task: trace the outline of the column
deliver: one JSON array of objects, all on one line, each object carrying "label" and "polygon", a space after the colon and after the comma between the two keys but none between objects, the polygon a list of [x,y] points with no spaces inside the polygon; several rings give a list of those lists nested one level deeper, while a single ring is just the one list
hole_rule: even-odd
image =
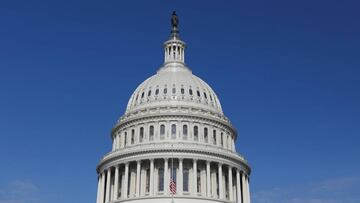
[{"label": "column", "polygon": [[136,182],[136,196],[139,197],[140,197],[140,175],[141,165],[141,161],[139,161],[141,160],[137,161],[137,167]]},{"label": "column", "polygon": [[109,202],[110,200],[110,191],[111,175],[111,169],[110,167],[107,171],[106,186],[106,195],[105,202]]},{"label": "column", "polygon": [[169,190],[169,183],[168,168],[168,158],[165,158],[164,161],[164,191],[165,195],[167,195]]},{"label": "column", "polygon": [[248,202],[246,203],[250,203],[250,199],[251,201],[250,196],[250,191],[249,182],[249,178],[247,175],[246,182],[247,190],[246,188],[247,192],[247,198]]},{"label": "column", "polygon": [[198,186],[197,179],[197,160],[195,159],[193,159],[193,195],[196,196],[197,194],[197,184]]},{"label": "column", "polygon": [[248,203],[247,198],[246,187],[246,183],[245,176],[244,172],[241,173],[242,183],[242,189],[243,201],[244,203]]},{"label": "column", "polygon": [[129,176],[129,162],[128,162],[126,163],[125,164],[125,171],[124,178],[123,193],[123,199],[127,199],[128,197],[128,186],[129,182],[128,184]]},{"label": "column", "polygon": [[232,179],[233,181],[232,176],[232,167],[230,166],[228,166],[228,180],[229,196],[229,200],[232,201],[233,201],[233,183]]},{"label": "column", "polygon": [[101,182],[100,197],[100,203],[104,203],[104,199],[105,195],[104,197],[105,182],[105,172],[102,172],[101,177]]},{"label": "column", "polygon": [[206,164],[206,182],[207,188],[206,186],[207,190],[207,197],[211,197],[211,191],[210,187],[211,189],[210,178],[210,161],[207,161]]},{"label": "column", "polygon": [[236,178],[237,188],[236,186],[237,190],[236,190],[237,192],[237,203],[242,203],[241,192],[240,172],[237,168],[236,173]]},{"label": "column", "polygon": [[150,196],[154,195],[154,159],[151,159],[150,162]]},{"label": "column", "polygon": [[98,184],[97,195],[97,199],[96,203],[100,203],[100,198],[101,184],[101,174],[99,174],[98,179]]},{"label": "column", "polygon": [[113,137],[112,142],[112,151],[115,151],[116,145],[116,137]]},{"label": "column", "polygon": [[183,192],[183,159],[179,159],[179,181],[178,181],[179,183],[177,189],[178,193],[181,195]]},{"label": "column", "polygon": [[218,176],[219,184],[218,182],[219,186],[219,198],[221,199],[225,198],[224,197],[223,191],[224,193],[223,186],[222,171],[222,164],[219,163],[218,166],[218,174],[219,178]]},{"label": "column", "polygon": [[114,195],[113,199],[116,200],[118,199],[119,181],[119,165],[116,165],[115,168],[115,175],[114,188],[115,192],[114,190]]}]

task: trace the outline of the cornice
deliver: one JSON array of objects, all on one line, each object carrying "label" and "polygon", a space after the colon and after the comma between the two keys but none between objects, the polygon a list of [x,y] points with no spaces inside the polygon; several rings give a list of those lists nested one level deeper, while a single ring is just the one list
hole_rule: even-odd
[{"label": "cornice", "polygon": [[129,161],[135,161],[141,159],[149,159],[154,158],[158,159],[165,158],[177,157],[181,157],[185,159],[194,159],[214,161],[221,163],[230,165],[234,167],[240,168],[248,174],[250,174],[251,170],[250,167],[244,157],[237,153],[217,147],[209,145],[203,145],[190,143],[172,142],[165,142],[161,143],[151,143],[143,144],[119,150],[114,151],[105,155],[101,160],[97,167],[97,170],[100,171],[109,167],[116,163],[123,163]]}]

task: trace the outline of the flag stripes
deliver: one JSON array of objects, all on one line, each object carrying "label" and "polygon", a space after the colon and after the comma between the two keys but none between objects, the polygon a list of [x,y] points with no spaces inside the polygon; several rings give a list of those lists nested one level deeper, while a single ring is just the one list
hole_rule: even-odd
[{"label": "flag stripes", "polygon": [[169,185],[170,189],[171,194],[176,194],[176,183],[172,178],[170,181],[170,187]]}]

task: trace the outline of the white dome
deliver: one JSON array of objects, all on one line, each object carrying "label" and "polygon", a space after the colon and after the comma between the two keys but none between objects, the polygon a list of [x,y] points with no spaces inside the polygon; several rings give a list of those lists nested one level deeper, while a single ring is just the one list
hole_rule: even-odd
[{"label": "white dome", "polygon": [[192,107],[214,112],[223,115],[221,105],[215,93],[208,84],[198,77],[192,74],[191,70],[181,63],[171,63],[173,64],[168,64],[158,70],[157,74],[153,75],[138,86],[132,95],[128,103],[126,113],[132,112],[134,110],[138,110],[146,108],[154,108],[168,106],[188,107]]},{"label": "white dome", "polygon": [[191,70],[185,66],[185,43],[178,38],[178,20],[175,11],[172,15],[172,25],[171,38],[164,43],[164,63],[157,73],[144,81],[137,87],[129,100],[125,114],[118,121],[111,131],[112,150],[102,158],[97,168],[98,180],[97,203],[164,203],[171,202],[184,203],[188,202],[197,203],[233,203],[237,202],[250,203],[249,182],[249,177],[251,170],[245,158],[236,152],[235,144],[237,137],[236,130],[222,112],[221,105],[214,91],[203,80],[192,74]]}]

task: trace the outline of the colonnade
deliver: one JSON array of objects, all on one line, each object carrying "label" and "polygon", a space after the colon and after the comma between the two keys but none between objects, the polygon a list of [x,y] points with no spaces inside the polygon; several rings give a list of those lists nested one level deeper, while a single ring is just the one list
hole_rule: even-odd
[{"label": "colonnade", "polygon": [[[154,159],[133,161],[113,166],[99,173],[98,182],[97,203],[104,203],[149,196],[189,196],[213,199],[217,199],[240,203],[250,203],[249,178],[245,172],[232,166],[206,160],[170,158],[164,158],[162,159]],[[170,183],[170,179],[174,180],[176,184],[176,193],[172,194],[169,189]]]},{"label": "colonnade", "polygon": [[163,141],[176,140],[187,141],[200,144],[205,144],[214,146],[228,150],[235,151],[235,139],[230,132],[218,127],[213,126],[202,123],[196,123],[180,121],[166,121],[157,122],[143,123],[139,125],[135,124],[134,125],[118,131],[113,135],[113,150],[116,150],[140,144],[147,143]]}]

